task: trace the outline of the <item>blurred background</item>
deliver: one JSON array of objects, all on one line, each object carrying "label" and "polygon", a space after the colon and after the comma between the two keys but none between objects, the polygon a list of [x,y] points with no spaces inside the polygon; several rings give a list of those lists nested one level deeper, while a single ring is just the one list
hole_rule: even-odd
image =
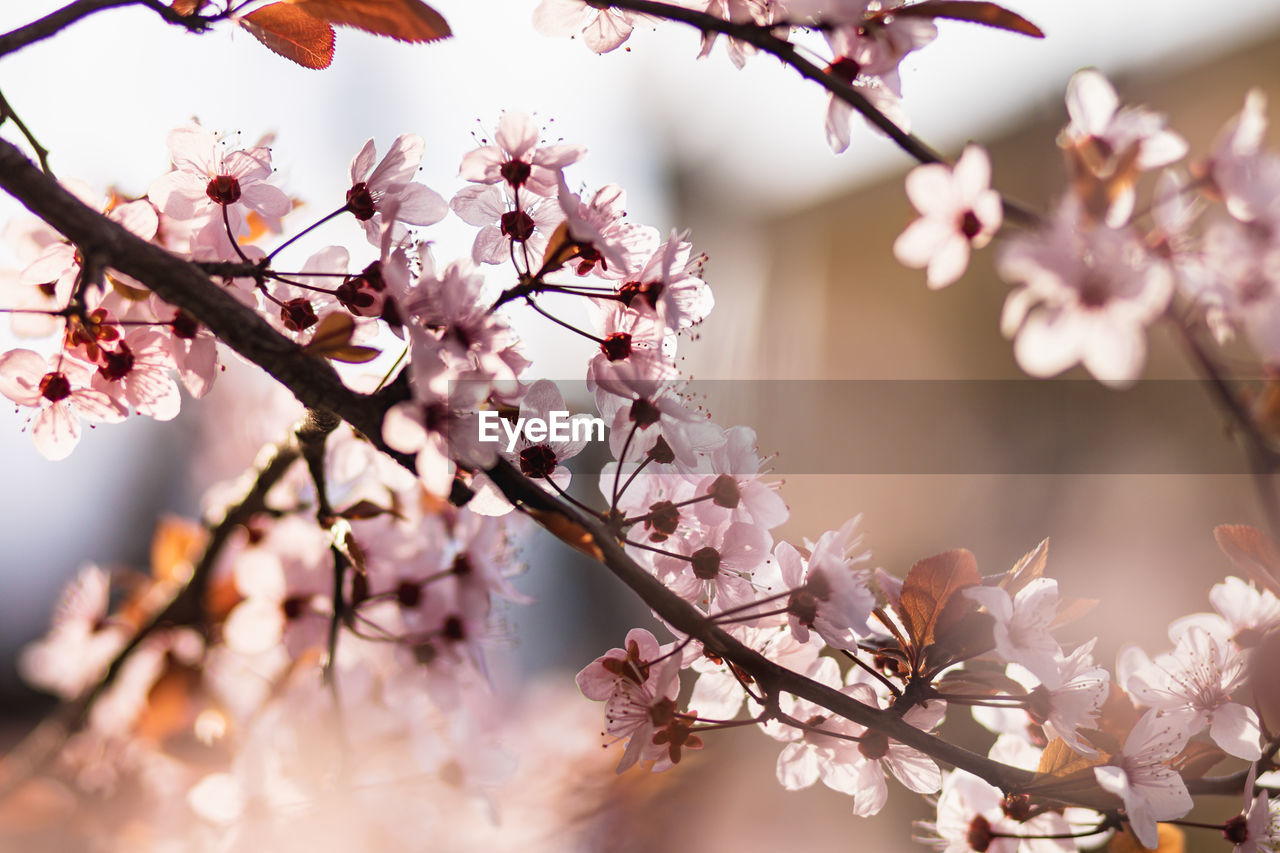
[{"label": "blurred background", "polygon": [[[371,135],[381,151],[401,132],[418,132],[429,142],[420,179],[449,199],[458,188],[457,163],[506,109],[535,113],[548,138],[583,143],[591,154],[567,173],[572,187],[625,186],[632,221],[691,230],[695,249],[705,251],[717,309],[684,351],[684,367],[729,397],[756,395],[752,380],[824,380],[814,406],[795,411],[757,405],[721,423],[749,423],[782,443],[800,425],[821,424],[817,447],[857,442],[874,414],[866,380],[964,381],[920,433],[945,446],[957,424],[989,438],[962,445],[977,461],[938,470],[821,466],[774,460],[793,518],[777,535],[814,538],[860,512],[875,563],[900,576],[919,558],[959,546],[973,550],[984,573],[1002,571],[1046,536],[1052,539],[1049,568],[1067,595],[1102,599],[1096,610],[1068,630],[1071,643],[1100,634],[1096,656],[1108,665],[1123,641],[1161,651],[1170,619],[1207,607],[1207,589],[1231,570],[1211,538],[1216,523],[1260,521],[1256,501],[1207,396],[1189,382],[1138,421],[1109,421],[1124,392],[1085,393],[1071,417],[1020,419],[1015,405],[993,420],[989,381],[1023,379],[997,326],[1006,288],[991,272],[992,251],[979,254],[963,281],[940,293],[926,289],[923,273],[898,266],[889,247],[913,215],[901,189],[909,159],[856,120],[850,151],[833,156],[823,140],[824,94],[765,56],[737,72],[722,53],[697,61],[697,33],[672,25],[637,32],[624,50],[597,57],[576,42],[545,39],[529,25],[532,0],[437,0],[457,37],[439,45],[409,46],[342,29],[333,66],[322,73],[296,68],[229,26],[199,38],[176,31],[140,8],[105,12],[0,63],[3,93],[48,150],[57,174],[139,195],[167,166],[165,133],[193,116],[250,144],[269,133],[286,188],[308,203],[301,216],[340,204],[349,160]],[[1160,110],[1200,154],[1253,86],[1280,93],[1280,7],[1271,0],[1245,0],[1213,10],[1192,1],[1014,0],[1006,5],[1042,26],[1044,41],[943,21],[938,40],[903,64],[905,103],[916,133],[949,155],[971,139],[989,147],[997,188],[1040,210],[1059,192],[1066,176],[1053,139],[1066,120],[1061,94],[1075,69],[1096,65],[1114,82],[1123,100]],[[23,433],[24,413],[0,412],[0,469],[6,473],[0,546],[0,739],[11,743],[46,706],[16,678],[13,661],[20,646],[44,632],[58,589],[86,561],[144,567],[152,527],[160,514],[197,514],[199,491],[215,476],[234,476],[235,456],[197,476],[186,462],[210,438],[205,426],[241,387],[228,386],[184,410],[176,428],[139,419],[91,431],[65,463],[46,463]],[[868,849],[895,849],[921,805],[904,793],[879,822],[855,822],[843,798],[821,789],[786,795],[772,779],[778,745],[752,732],[726,733],[666,781],[653,803],[687,849],[766,849],[793,841],[794,826],[822,824],[831,831],[805,837],[810,851],[847,849],[849,836],[883,826],[887,839]],[[540,602],[508,613],[514,671],[564,681],[647,617],[603,572],[553,544],[533,539],[524,548],[531,566],[520,585]],[[539,377],[579,377],[588,351],[535,318],[517,316]],[[1070,436],[1095,418],[1109,426],[1021,471],[999,464],[1001,447],[1031,427]],[[1192,376],[1173,340],[1155,329],[1146,378],[1185,381]],[[453,218],[431,229],[437,261],[468,254],[471,230]],[[1127,461],[1185,422],[1204,445],[1183,442],[1136,468]],[[0,30],[9,30],[60,5],[28,1],[0,5]],[[299,259],[331,237],[354,245],[350,234],[320,233],[299,248]],[[616,849],[648,849],[664,840],[639,834]],[[23,214],[4,198],[0,223]],[[20,345],[2,329],[0,349]],[[644,832],[663,835],[657,819]]]}]

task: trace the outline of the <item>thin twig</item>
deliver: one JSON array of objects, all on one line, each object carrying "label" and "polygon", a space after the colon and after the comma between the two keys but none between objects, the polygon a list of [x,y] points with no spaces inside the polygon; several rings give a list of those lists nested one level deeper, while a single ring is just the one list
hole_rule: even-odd
[{"label": "thin twig", "polygon": [[42,18],[0,36],[0,57],[24,48],[39,41],[52,37],[70,25],[100,11],[131,6],[142,6],[153,11],[166,21],[195,33],[205,32],[213,22],[226,16],[223,12],[208,16],[185,16],[158,0],[78,0]]}]

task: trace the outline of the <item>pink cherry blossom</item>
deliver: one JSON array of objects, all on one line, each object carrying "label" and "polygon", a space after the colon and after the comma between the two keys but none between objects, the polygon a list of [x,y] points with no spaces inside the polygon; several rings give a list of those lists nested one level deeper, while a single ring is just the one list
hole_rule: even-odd
[{"label": "pink cherry blossom", "polygon": [[[504,182],[514,190],[526,190],[539,196],[554,196],[564,167],[576,162],[586,154],[586,148],[580,145],[564,143],[547,146],[539,146],[540,133],[532,118],[522,113],[506,112],[500,117],[493,144],[487,144],[468,153],[463,159],[459,174],[464,180],[485,184]],[[588,12],[585,4],[576,4],[581,11]]]},{"label": "pink cherry blossom", "polygon": [[542,0],[533,12],[533,24],[541,34],[552,37],[570,36],[581,33],[587,47],[597,53],[607,53],[619,47],[629,37],[638,16],[633,12],[619,9],[597,9],[582,0]]},{"label": "pink cherry blossom", "polygon": [[394,141],[384,158],[375,166],[376,151],[373,139],[369,139],[352,161],[350,168],[351,187],[347,190],[346,207],[364,225],[368,239],[375,246],[380,245],[383,219],[392,204],[394,219],[409,225],[426,226],[440,221],[446,215],[448,208],[442,197],[433,190],[412,180],[419,166],[425,147],[423,138],[415,134],[403,134]]},{"label": "pink cherry blossom", "polygon": [[1059,676],[1057,661],[1062,656],[1061,648],[1049,632],[1057,615],[1059,601],[1057,580],[1038,576],[1012,595],[1000,587],[985,586],[969,587],[963,594],[982,605],[994,619],[994,638],[997,652],[1007,661],[1022,664],[1043,682],[1053,683]]},{"label": "pink cherry blossom", "polygon": [[990,188],[990,162],[983,148],[969,145],[951,169],[941,164],[927,164],[913,169],[906,179],[906,192],[921,217],[910,224],[894,243],[894,256],[907,267],[926,268],[929,287],[937,289],[956,282],[968,266],[970,248],[983,248],[1003,222],[1000,195]]},{"label": "pink cherry blossom", "polygon": [[91,386],[91,376],[88,368],[58,355],[47,361],[32,350],[16,349],[0,355],[0,392],[19,405],[38,409],[31,426],[32,438],[37,450],[49,460],[58,460],[68,457],[81,438],[80,418],[85,418],[93,422],[118,422],[124,420],[128,412],[127,408],[104,392]]},{"label": "pink cherry blossom", "polygon": [[1153,709],[1145,713],[1128,735],[1121,753],[1112,757],[1112,764],[1093,768],[1095,777],[1101,788],[1123,799],[1126,818],[1134,834],[1144,846],[1155,849],[1157,840],[1157,822],[1182,817],[1192,808],[1193,801],[1180,774],[1167,763],[1185,747],[1191,728],[1191,715],[1186,712],[1162,715]]},{"label": "pink cherry blossom", "polygon": [[1172,294],[1172,276],[1166,264],[1148,254],[1132,231],[1084,221],[1079,204],[1070,197],[1061,202],[1044,230],[1013,237],[999,256],[998,269],[1002,277],[1018,286],[1006,299],[1001,324],[1006,337],[1016,337],[1014,352],[1020,367],[1035,377],[1053,376],[1079,362],[1106,385],[1123,386],[1139,378],[1146,358],[1145,328],[1163,312]]}]

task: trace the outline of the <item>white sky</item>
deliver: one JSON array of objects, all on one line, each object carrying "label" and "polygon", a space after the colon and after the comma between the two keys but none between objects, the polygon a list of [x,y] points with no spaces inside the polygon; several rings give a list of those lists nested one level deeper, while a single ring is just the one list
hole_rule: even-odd
[{"label": "white sky", "polygon": [[[595,57],[580,44],[542,38],[528,24],[534,0],[434,0],[458,36],[447,43],[416,47],[340,30],[334,67],[320,73],[297,68],[228,25],[199,38],[164,25],[145,9],[111,10],[82,22],[53,40],[0,60],[2,91],[50,150],[56,172],[140,194],[167,165],[165,134],[195,114],[210,128],[242,132],[246,144],[274,130],[276,162],[290,188],[322,212],[340,205],[349,160],[370,135],[382,150],[397,134],[413,130],[429,140],[421,179],[448,198],[459,188],[456,164],[503,108],[538,113],[549,134],[588,145],[590,157],[571,171],[571,182],[592,188],[614,181],[628,188],[633,220],[674,227],[663,183],[672,159],[701,173],[726,209],[786,209],[907,161],[888,141],[857,128],[850,153],[833,157],[821,134],[825,99],[817,89],[765,56],[738,73],[721,53],[698,63],[696,33],[674,25],[633,38],[633,51]],[[1011,0],[1007,5],[1041,25],[1049,39],[1038,41],[963,24],[944,23],[939,41],[909,61],[903,74],[907,106],[919,134],[944,150],[984,134],[1033,105],[1058,100],[1072,70],[1090,64],[1112,73],[1156,61],[1188,60],[1280,26],[1280,4],[1272,0],[1235,0],[1224,14],[1198,0]],[[29,632],[45,620],[47,609],[30,607],[58,582],[44,574],[35,586],[14,586],[35,572],[68,571],[94,550],[93,530],[84,541],[70,535],[94,517],[133,462],[122,448],[158,435],[153,424],[103,428],[92,433],[67,463],[46,463],[18,430],[25,419],[0,406],[0,465],[23,492],[10,491],[0,535],[0,631]],[[63,4],[11,0],[0,5],[0,29],[9,30]],[[431,232],[456,248],[440,257],[466,253],[470,231],[454,223]],[[536,361],[581,366],[561,345],[533,342]],[[0,199],[0,221],[7,221],[17,206]],[[1,331],[0,348],[15,344]],[[703,335],[715,335],[714,316]]]}]

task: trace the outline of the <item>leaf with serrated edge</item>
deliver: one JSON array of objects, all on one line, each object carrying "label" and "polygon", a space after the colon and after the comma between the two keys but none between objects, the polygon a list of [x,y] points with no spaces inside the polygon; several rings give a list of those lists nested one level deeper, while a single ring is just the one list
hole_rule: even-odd
[{"label": "leaf with serrated edge", "polygon": [[445,19],[434,9],[419,0],[288,0],[312,15],[333,24],[356,28],[373,34],[387,36],[401,41],[417,43],[439,40],[451,36],[451,31]]},{"label": "leaf with serrated edge", "polygon": [[1275,573],[1280,567],[1280,550],[1266,534],[1254,527],[1247,525],[1224,525],[1214,528],[1215,539],[1221,550],[1253,580],[1262,587],[1280,596],[1280,581]]},{"label": "leaf with serrated edge", "polygon": [[1045,537],[1034,549],[1023,556],[1005,575],[1001,576],[998,586],[1008,592],[1012,597],[1029,582],[1042,576],[1047,563],[1049,539]]},{"label": "leaf with serrated edge", "polygon": [[1036,25],[1019,15],[993,2],[973,2],[969,0],[927,0],[923,2],[887,10],[885,14],[897,17],[911,16],[915,17],[942,18],[970,22],[1037,38],[1044,38],[1044,33]]},{"label": "leaf with serrated edge", "polygon": [[285,2],[277,2],[262,7],[239,19],[240,25],[272,51],[306,68],[313,69],[327,68],[333,60],[335,35],[332,27],[299,7]]},{"label": "leaf with serrated edge", "polygon": [[978,585],[981,581],[974,555],[966,549],[958,549],[933,556],[917,562],[908,573],[900,595],[898,612],[912,642],[919,649],[933,642],[939,618],[951,598],[963,588]]}]

